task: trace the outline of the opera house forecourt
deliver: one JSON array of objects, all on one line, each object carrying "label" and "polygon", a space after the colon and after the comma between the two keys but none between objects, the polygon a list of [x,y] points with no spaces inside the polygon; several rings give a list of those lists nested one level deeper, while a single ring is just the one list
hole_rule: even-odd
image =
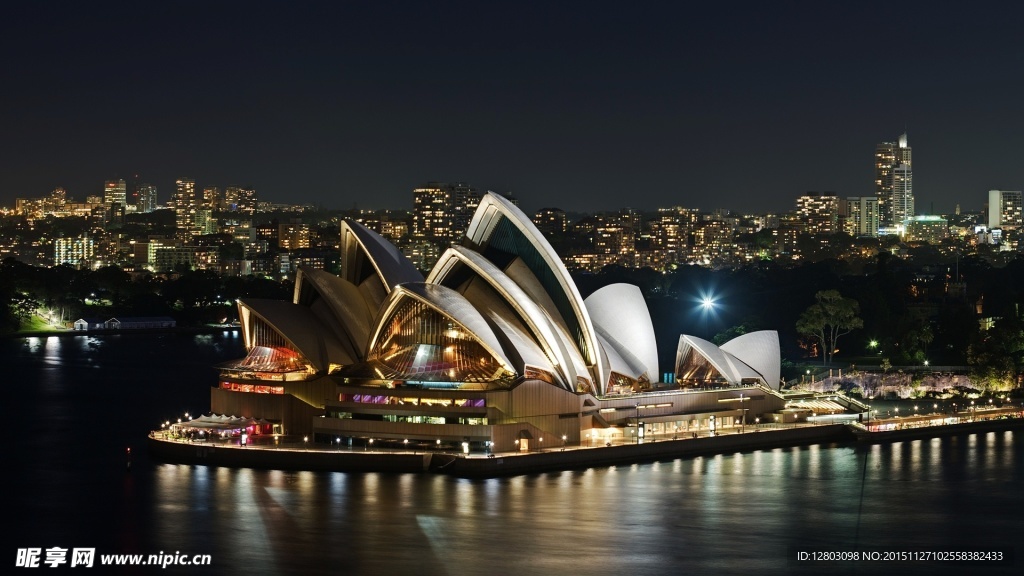
[{"label": "opera house forecourt", "polygon": [[218,366],[219,380],[211,392],[211,412],[248,419],[254,433],[280,434],[328,445],[422,450],[437,447],[483,453],[530,452],[567,446],[594,447],[638,443],[653,436],[666,439],[719,435],[750,424],[793,417],[779,392],[780,354],[776,331],[745,334],[719,347],[688,334],[679,338],[674,369],[661,379],[654,329],[641,291],[633,285],[612,284],[583,299],[561,259],[525,214],[499,194],[484,195],[460,245],[449,247],[426,278],[387,240],[353,220],[341,223],[341,275],[299,268],[292,301],[246,299],[237,303],[247,357]]}]

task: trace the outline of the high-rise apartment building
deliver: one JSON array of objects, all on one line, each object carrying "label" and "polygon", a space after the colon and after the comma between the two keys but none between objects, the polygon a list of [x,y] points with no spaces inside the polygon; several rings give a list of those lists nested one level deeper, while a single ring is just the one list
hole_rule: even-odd
[{"label": "high-rise apartment building", "polygon": [[890,202],[892,225],[897,226],[903,225],[915,216],[915,201],[913,191],[912,170],[909,164],[904,163],[893,167],[890,177],[891,185],[891,202]]},{"label": "high-rise apartment building", "polygon": [[252,188],[232,186],[225,189],[223,205],[225,210],[238,212],[250,215],[255,214],[256,210],[257,200],[256,191]]},{"label": "high-rise apartment building", "polygon": [[845,218],[845,232],[856,237],[877,237],[880,223],[879,218],[879,198],[872,196],[850,197],[844,200],[842,214]]},{"label": "high-rise apartment building", "polygon": [[283,250],[294,250],[308,248],[311,246],[310,239],[311,233],[310,226],[299,221],[279,224],[278,231],[278,245]]},{"label": "high-rise apartment building", "polygon": [[815,192],[809,192],[797,198],[797,217],[805,233],[818,235],[825,234],[834,234],[838,232],[839,200],[835,194],[830,192],[819,193]]},{"label": "high-rise apartment building", "polygon": [[420,237],[449,238],[451,234],[451,215],[449,211],[451,202],[446,185],[441,183],[432,182],[413,190],[413,234]]},{"label": "high-rise apartment building", "polygon": [[[913,191],[909,185],[912,180],[912,150],[908,144],[906,132],[895,142],[884,142],[877,144],[875,152],[875,190],[879,203],[879,218],[881,227],[892,227],[900,224],[908,218],[913,216]],[[900,192],[904,195],[901,199],[894,198],[896,183],[906,186]],[[905,165],[897,181],[896,170]],[[910,212],[905,212],[909,205]]]},{"label": "high-rise apartment building", "polygon": [[567,228],[567,217],[565,212],[558,208],[542,208],[536,212],[533,221],[534,225],[545,235],[565,233]]},{"label": "high-rise apartment building", "polygon": [[464,183],[455,183],[450,186],[451,194],[452,232],[452,240],[458,240],[465,232],[468,228],[470,221],[478,206],[481,198],[479,192]]},{"label": "high-rise apartment building", "polygon": [[54,265],[68,264],[77,267],[87,264],[89,260],[93,258],[95,250],[95,244],[93,239],[87,235],[83,235],[75,238],[58,238],[54,240]]},{"label": "high-rise apartment building", "polygon": [[480,201],[480,193],[464,183],[449,183],[432,182],[413,190],[413,235],[441,241],[455,241],[466,231],[471,217]]},{"label": "high-rise apartment building", "polygon": [[594,252],[600,254],[608,254],[629,255],[635,253],[635,233],[633,227],[627,222],[614,222],[599,226],[595,229],[594,238]]},{"label": "high-rise apartment building", "polygon": [[990,190],[988,194],[987,215],[988,229],[1020,229],[1024,223],[1022,219],[1022,191]]},{"label": "high-rise apartment building", "polygon": [[195,233],[196,213],[199,206],[195,190],[195,181],[189,178],[179,178],[176,182],[176,190],[172,203],[176,216],[177,235],[184,240],[190,240],[191,235]]}]

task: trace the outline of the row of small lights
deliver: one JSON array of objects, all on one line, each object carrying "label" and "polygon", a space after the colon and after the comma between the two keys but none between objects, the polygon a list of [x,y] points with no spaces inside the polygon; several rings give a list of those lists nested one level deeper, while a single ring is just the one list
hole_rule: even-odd
[{"label": "row of small lights", "polygon": [[[975,401],[971,399],[970,405],[972,410],[975,408]],[[991,408],[994,402],[994,399],[990,398],[988,402]],[[917,413],[919,409],[919,405],[914,405],[914,412]],[[938,409],[938,403],[933,403],[933,409],[936,410]],[[1005,402],[1008,398],[1008,396],[1005,395],[1000,398]],[[895,407],[894,410],[898,415],[899,412],[899,407]],[[872,409],[872,413],[877,413],[878,410]],[[952,404],[954,407],[958,404],[954,403]]]}]

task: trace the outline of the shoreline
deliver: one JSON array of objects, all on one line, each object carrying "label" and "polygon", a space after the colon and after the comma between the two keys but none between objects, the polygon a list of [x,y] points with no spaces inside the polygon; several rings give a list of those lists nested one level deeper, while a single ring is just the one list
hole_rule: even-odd
[{"label": "shoreline", "polygon": [[273,469],[354,472],[387,472],[436,474],[478,479],[596,467],[613,466],[759,449],[769,449],[826,442],[851,442],[853,438],[845,424],[831,424],[767,431],[729,434],[694,439],[660,440],[643,444],[628,444],[611,446],[552,448],[526,453],[499,453],[491,457],[480,454],[466,455],[440,452],[408,452],[341,450],[325,448],[247,446],[183,442],[148,435],[147,442],[150,453],[155,459],[170,463]]},{"label": "shoreline", "polygon": [[219,467],[319,471],[437,474],[470,479],[481,479],[643,463],[713,455],[829,443],[855,444],[880,443],[1019,429],[1024,428],[1024,418],[1007,418],[955,424],[875,432],[860,429],[851,424],[829,424],[703,437],[609,446],[553,448],[527,453],[501,453],[488,456],[477,454],[469,455],[435,452],[333,450],[321,447],[308,448],[299,443],[270,446],[194,443],[162,438],[152,434],[147,437],[147,447],[154,460],[166,463],[215,466]]},{"label": "shoreline", "polygon": [[851,425],[851,432],[858,442],[871,443],[878,443],[941,437],[984,432],[992,432],[1024,428],[1024,418],[1018,417],[993,418],[976,421],[888,430],[876,431],[869,431],[860,427]]},{"label": "shoreline", "polygon": [[159,438],[154,434],[146,438],[146,447],[155,460],[167,463],[307,471],[385,472],[431,474],[477,480],[535,474],[546,472],[643,463],[756,450],[767,450],[826,443],[847,444],[885,443],[965,435],[1024,428],[1024,418],[1007,418],[881,431],[869,431],[847,423],[813,425],[693,439],[665,440],[636,445],[553,448],[527,453],[502,453],[492,456],[431,452],[387,451],[365,452],[316,447],[312,448],[280,446],[246,446],[185,442]]},{"label": "shoreline", "polygon": [[71,329],[59,330],[27,331],[2,334],[0,337],[16,338],[45,337],[55,336],[62,337],[109,335],[168,333],[196,334],[213,333],[228,331],[240,331],[240,326],[206,326],[195,326],[164,328],[104,329],[77,330]]}]

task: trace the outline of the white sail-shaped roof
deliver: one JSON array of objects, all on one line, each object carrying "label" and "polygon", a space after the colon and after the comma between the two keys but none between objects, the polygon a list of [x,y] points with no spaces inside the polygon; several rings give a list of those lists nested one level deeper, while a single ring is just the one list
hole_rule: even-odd
[{"label": "white sail-shaped roof", "polygon": [[482,312],[495,328],[495,333],[506,340],[510,349],[506,355],[510,358],[515,357],[518,361],[514,366],[518,374],[525,374],[528,366],[534,366],[554,375],[551,363],[535,341],[515,323],[504,317],[494,309],[486,309]]},{"label": "white sail-shaped roof", "polygon": [[639,371],[629,375],[636,378],[645,372],[650,381],[655,382],[659,380],[657,343],[652,321],[642,293],[638,287],[628,284],[612,284],[595,291],[584,301],[598,334],[626,360],[632,364],[639,362],[642,366]]},{"label": "white sail-shaped roof", "polygon": [[691,351],[698,354],[711,364],[720,375],[731,384],[739,384],[744,380],[755,379],[767,382],[764,376],[735,356],[723,350],[711,342],[689,335],[681,335],[677,349],[676,364],[676,370],[678,374],[680,364]]},{"label": "white sail-shaped roof", "polygon": [[577,371],[582,367],[582,375],[589,380],[586,365],[575,346],[566,340],[545,311],[517,284],[507,275],[491,262],[479,254],[463,246],[453,246],[445,252],[427,278],[427,282],[447,285],[453,271],[460,266],[468,267],[477,277],[486,282],[498,293],[524,324],[545,353],[564,387],[570,390],[575,390],[577,381]]},{"label": "white sail-shaped roof", "polygon": [[[466,233],[466,244],[503,269],[511,262],[498,262],[497,259],[520,259],[538,280],[555,307],[547,313],[560,317],[576,344],[578,350],[588,366],[593,369],[599,386],[603,387],[607,379],[599,357],[600,351],[596,333],[580,293],[560,258],[538,229],[522,211],[502,196],[492,193],[486,193],[481,200]],[[529,292],[530,286],[521,286]]]},{"label": "white sail-shaped roof", "polygon": [[776,331],[764,330],[742,335],[722,345],[720,349],[732,355],[751,367],[763,376],[765,381],[770,387],[778,389],[780,385],[781,371],[781,359],[779,339]]},{"label": "white sail-shaped roof", "polygon": [[318,315],[329,314],[330,318],[326,318],[322,321],[335,331],[338,336],[351,351],[352,356],[362,360],[362,353],[371,330],[376,308],[372,309],[358,288],[349,281],[322,270],[300,267],[296,273],[294,303],[310,307]]},{"label": "white sail-shaped roof", "polygon": [[355,360],[334,334],[316,316],[310,308],[285,301],[265,299],[245,299],[238,302],[243,335],[247,349],[257,345],[260,337],[256,332],[258,326],[253,317],[258,318],[284,341],[305,358],[318,372],[327,370],[331,364],[343,365],[352,364]]},{"label": "white sail-shaped roof", "polygon": [[375,232],[355,221],[346,219],[341,224],[341,265],[342,277],[360,288],[364,293],[364,297],[374,306],[379,305],[387,294],[398,284],[409,282],[423,282],[423,276],[408,259],[392,244]]},{"label": "white sail-shaped roof", "polygon": [[516,372],[511,362],[504,353],[501,344],[480,312],[458,292],[437,284],[421,283],[403,283],[395,287],[379,314],[375,323],[376,327],[367,347],[367,356],[376,347],[386,320],[403,301],[411,298],[425,304],[461,326],[464,332],[484,347],[491,356],[510,372]]}]

